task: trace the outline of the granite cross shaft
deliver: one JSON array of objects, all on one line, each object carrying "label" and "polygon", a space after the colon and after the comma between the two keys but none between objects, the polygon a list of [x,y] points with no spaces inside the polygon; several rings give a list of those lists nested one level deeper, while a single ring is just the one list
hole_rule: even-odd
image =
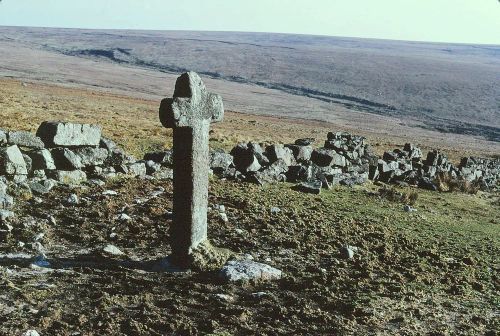
[{"label": "granite cross shaft", "polygon": [[224,112],[222,99],[219,95],[207,92],[204,84],[196,72],[188,72],[183,74],[177,79],[173,97],[162,100],[159,112],[161,123],[168,128],[173,128],[173,159],[174,163],[173,198],[173,221],[170,233],[173,260],[179,263],[189,263],[189,256],[199,244],[207,240],[207,219],[209,164],[209,131],[210,123],[222,121]]}]

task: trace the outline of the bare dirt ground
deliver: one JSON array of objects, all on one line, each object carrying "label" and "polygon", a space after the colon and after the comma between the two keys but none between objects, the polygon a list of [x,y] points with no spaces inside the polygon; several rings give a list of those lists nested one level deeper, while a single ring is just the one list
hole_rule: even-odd
[{"label": "bare dirt ground", "polygon": [[[500,212],[499,194],[480,193],[476,195],[431,192],[411,189],[397,189],[405,193],[417,192],[416,212],[403,212],[403,204],[380,197],[378,185],[369,184],[357,188],[338,187],[315,196],[292,191],[287,183],[262,187],[214,178],[210,182],[209,205],[224,204],[229,221],[221,221],[216,210],[209,211],[209,236],[213,243],[281,269],[285,275],[282,280],[267,283],[227,284],[220,281],[216,272],[167,273],[157,271],[158,262],[171,252],[168,242],[172,205],[172,182],[117,179],[102,187],[61,188],[39,199],[24,194],[17,203],[11,233],[0,236],[0,335],[19,335],[29,329],[35,329],[42,335],[404,335],[496,335],[499,328],[499,296]],[[170,146],[171,132],[161,128],[157,116],[158,101],[148,100],[88,90],[30,83],[24,86],[18,80],[0,80],[0,113],[3,128],[34,130],[42,120],[53,119],[98,123],[103,126],[104,133],[138,156],[146,151]],[[300,137],[312,136],[321,141],[331,130],[349,130],[368,137],[379,152],[411,140],[411,136],[382,134],[376,130],[348,128],[340,124],[227,112],[225,122],[215,125],[210,145],[228,149],[238,141],[288,142]],[[466,153],[490,155],[498,154],[494,147],[447,139],[441,135],[415,141],[424,148],[437,147],[445,150],[454,160]],[[43,245],[50,267],[39,267],[36,263],[36,240]],[[359,247],[353,259],[344,259],[338,249],[345,244]],[[107,244],[114,244],[126,254],[122,258],[105,254],[101,248]],[[65,202],[70,193],[77,193],[81,201],[77,205]],[[121,213],[129,214],[131,221],[118,220]],[[118,195],[102,195],[108,189],[116,191]],[[280,213],[271,214],[270,207],[280,207]]]}]

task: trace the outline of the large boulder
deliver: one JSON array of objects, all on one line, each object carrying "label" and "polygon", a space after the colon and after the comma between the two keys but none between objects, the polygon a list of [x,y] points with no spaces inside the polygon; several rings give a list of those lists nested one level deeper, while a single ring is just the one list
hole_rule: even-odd
[{"label": "large boulder", "polygon": [[235,166],[237,170],[244,173],[247,172],[255,172],[262,168],[256,155],[261,155],[256,148],[255,144],[250,144],[240,143],[232,149],[230,153],[233,157],[233,161]]},{"label": "large boulder", "polygon": [[8,134],[8,144],[12,145],[16,145],[22,147],[32,148],[36,149],[40,149],[44,148],[44,143],[40,138],[29,132],[23,131],[9,131]]},{"label": "large boulder", "polygon": [[32,151],[27,153],[27,155],[31,158],[32,162],[32,166],[33,170],[52,170],[56,169],[56,167],[52,156],[49,150],[45,149],[41,149],[41,150]]},{"label": "large boulder", "polygon": [[292,165],[292,164],[294,160],[294,156],[292,150],[288,148],[281,144],[272,144],[274,145],[267,146],[266,149],[266,155],[269,160],[270,163],[273,163],[279,160],[283,160],[286,164],[288,166]]},{"label": "large boulder", "polygon": [[286,181],[286,174],[288,170],[288,165],[283,159],[279,159],[261,171],[256,172],[248,178],[250,181],[258,184],[263,185],[267,183],[282,182]]},{"label": "large boulder", "polygon": [[89,147],[82,147],[80,148],[75,148],[73,151],[80,159],[82,165],[86,167],[105,164],[104,163],[108,157],[109,153],[107,149],[103,148]]},{"label": "large boulder", "polygon": [[318,148],[320,149],[315,149],[312,153],[311,157],[311,161],[317,165],[321,167],[332,166],[344,167],[347,165],[345,157],[337,153],[335,150],[323,148]]},{"label": "large boulder", "polygon": [[57,169],[62,170],[77,170],[84,167],[81,158],[69,149],[65,148],[55,148],[51,150],[51,154],[54,160]]},{"label": "large boulder", "polygon": [[91,124],[81,124],[62,122],[44,121],[39,127],[36,133],[37,136],[40,137],[47,147],[54,147],[59,146],[64,147],[99,146],[101,138],[101,130],[100,126]]},{"label": "large boulder", "polygon": [[14,145],[7,147],[0,149],[0,174],[7,175],[27,175],[28,173],[27,167],[22,153],[16,145]]},{"label": "large boulder", "polygon": [[301,162],[305,162],[310,160],[311,159],[311,155],[313,151],[313,147],[309,145],[304,145],[290,144],[285,146],[291,150],[296,161]]},{"label": "large boulder", "polygon": [[233,158],[230,154],[226,153],[222,150],[215,150],[210,153],[209,164],[210,168],[217,174],[223,174],[232,166],[233,162]]},{"label": "large boulder", "polygon": [[53,179],[60,183],[68,185],[77,185],[87,180],[87,176],[86,173],[80,170],[67,171],[59,170],[55,170],[57,171],[52,171],[50,175]]}]

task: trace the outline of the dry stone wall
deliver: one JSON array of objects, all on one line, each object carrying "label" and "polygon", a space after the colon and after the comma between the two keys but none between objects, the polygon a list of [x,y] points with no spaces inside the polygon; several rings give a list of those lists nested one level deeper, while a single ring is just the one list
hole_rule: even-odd
[{"label": "dry stone wall", "polygon": [[[431,190],[438,190],[436,180],[438,176],[475,183],[483,190],[499,190],[500,172],[500,160],[474,157],[463,158],[458,166],[454,166],[441,151],[433,150],[425,154],[413,144],[407,144],[401,149],[385,152],[382,157],[378,157],[363,137],[343,132],[329,132],[322,147],[315,146],[315,140],[310,138],[300,139],[291,144],[274,144],[264,147],[254,142],[237,144],[229,153],[219,150],[210,151],[210,166],[214,174],[224,178],[260,184],[283,182],[293,182],[295,190],[312,193],[320,193],[322,189],[340,185],[351,186],[364,183],[368,180],[379,181],[406,186],[410,185]],[[23,131],[0,130],[0,219],[13,215],[8,210],[14,206],[16,196],[21,193],[39,195],[47,193],[58,185],[95,184],[104,184],[107,179],[121,176],[162,179],[172,179],[173,156],[171,151],[147,153],[142,160],[136,160],[111,140],[103,137],[99,126],[60,122],[43,122],[35,134]]]},{"label": "dry stone wall", "polygon": [[172,178],[172,170],[151,160],[137,160],[128,154],[111,140],[102,136],[100,126],[96,125],[68,123],[64,122],[43,122],[37,130],[36,135],[25,131],[12,131],[0,130],[0,217],[12,215],[8,210],[14,206],[14,196],[20,193],[40,195],[48,193],[58,185],[77,185],[82,183],[97,184],[104,184],[106,179],[112,178],[118,175],[135,177],[154,178]]}]

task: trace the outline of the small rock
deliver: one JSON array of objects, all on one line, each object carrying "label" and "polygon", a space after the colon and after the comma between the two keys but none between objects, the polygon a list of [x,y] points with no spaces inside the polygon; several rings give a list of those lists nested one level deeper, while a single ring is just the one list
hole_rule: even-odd
[{"label": "small rock", "polygon": [[232,302],[234,301],[234,297],[230,295],[224,294],[215,294],[214,296],[219,299],[226,302]]},{"label": "small rock", "polygon": [[403,209],[404,209],[405,212],[415,212],[418,210],[414,208],[409,205],[405,205]]},{"label": "small rock", "polygon": [[219,215],[220,219],[224,222],[228,222],[229,221],[226,213],[219,213]]},{"label": "small rock", "polygon": [[261,298],[269,295],[268,294],[267,292],[256,292],[251,294],[253,296],[251,297],[257,298]]},{"label": "small rock", "polygon": [[130,221],[132,218],[128,215],[124,213],[120,214],[119,214],[117,218],[120,221]]},{"label": "small rock", "polygon": [[21,241],[18,241],[18,246],[19,248],[23,248],[25,245],[25,243]]},{"label": "small rock", "polygon": [[48,220],[50,224],[55,225],[57,224],[55,217],[51,215],[49,215]]},{"label": "small rock", "polygon": [[109,236],[110,239],[116,239],[118,235],[116,234],[118,233],[112,232]]},{"label": "small rock", "polygon": [[236,227],[235,232],[238,234],[243,234],[244,232],[244,230],[237,228]]},{"label": "small rock", "polygon": [[22,335],[25,336],[40,336],[40,334],[35,330],[32,329],[27,331]]},{"label": "small rock", "polygon": [[280,279],[282,275],[281,271],[275,268],[265,264],[252,261],[248,260],[231,260],[226,263],[220,272],[220,277],[229,282],[248,281],[252,281],[273,280]]},{"label": "small rock", "polygon": [[340,250],[341,257],[345,259],[351,259],[353,258],[355,253],[358,249],[357,247],[353,246],[346,245],[341,247]]},{"label": "small rock", "polygon": [[279,213],[280,211],[281,213],[281,209],[277,207],[272,207],[270,210],[271,214],[275,215]]},{"label": "small rock", "polygon": [[79,204],[80,201],[79,200],[78,196],[75,194],[70,194],[66,200],[66,203],[73,205]]},{"label": "small rock", "polygon": [[38,233],[38,234],[34,236],[33,240],[36,241],[41,241],[44,237],[44,233]]},{"label": "small rock", "polygon": [[15,217],[15,213],[9,210],[0,210],[0,221],[2,221],[2,222],[10,218],[11,218]]},{"label": "small rock", "polygon": [[118,192],[111,190],[104,190],[106,191],[102,192],[102,195],[107,196],[114,196],[118,195]]},{"label": "small rock", "polygon": [[124,255],[124,253],[117,247],[113,245],[109,244],[103,248],[103,251],[110,255],[119,256]]},{"label": "small rock", "polygon": [[298,184],[293,187],[294,190],[302,192],[316,194],[320,194],[323,184],[321,181],[315,181],[311,182],[303,182]]}]

